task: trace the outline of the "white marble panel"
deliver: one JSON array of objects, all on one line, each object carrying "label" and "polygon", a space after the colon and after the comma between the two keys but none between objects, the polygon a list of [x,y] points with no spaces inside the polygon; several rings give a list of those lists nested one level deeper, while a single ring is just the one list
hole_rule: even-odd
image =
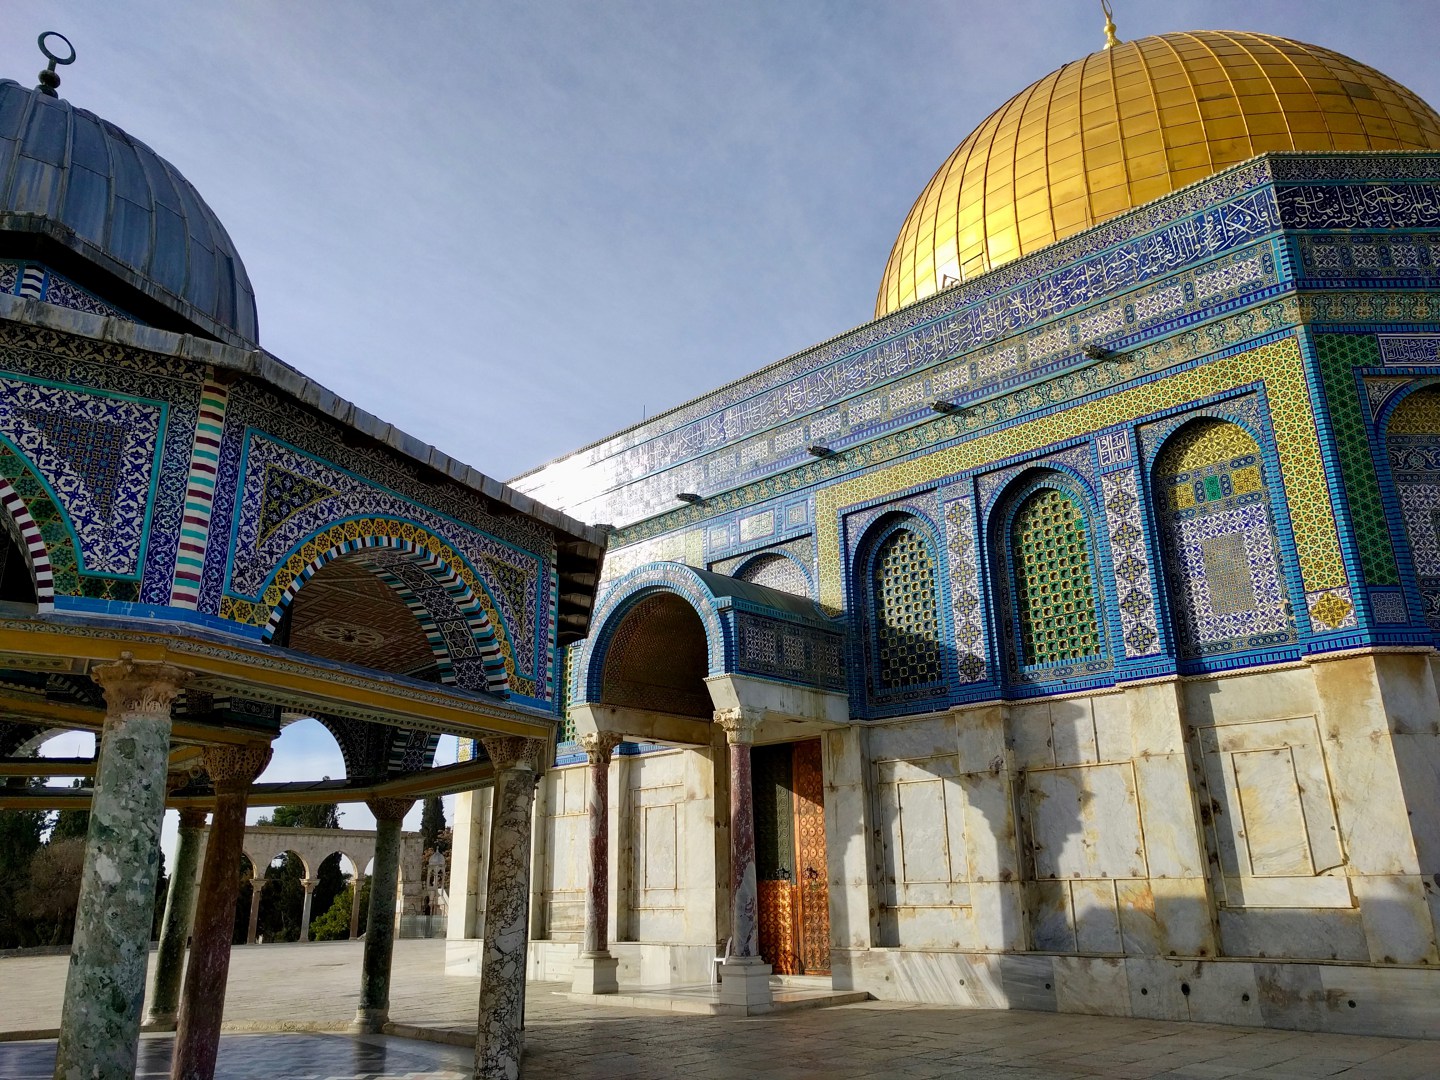
[{"label": "white marble panel", "polygon": [[1077,880],[1070,883],[1071,922],[1074,927],[1077,951],[1085,953],[1118,953],[1122,952],[1120,928],[1116,903],[1115,881],[1107,880]]},{"label": "white marble panel", "polygon": [[1056,959],[1054,966],[1057,1011],[1109,1016],[1126,1016],[1130,1013],[1128,974],[1123,960],[1119,957],[1109,958],[1066,957]]},{"label": "white marble panel", "polygon": [[1133,751],[1133,735],[1128,704],[1124,692],[1099,694],[1091,698],[1096,738],[1097,759],[1101,762],[1116,762],[1130,759]]},{"label": "white marble panel", "polygon": [[1006,727],[1012,747],[1015,767],[1026,769],[1048,768],[1054,765],[1049,703],[1044,702],[1015,705],[1009,707]]},{"label": "white marble panel", "polygon": [[1042,878],[1147,877],[1139,818],[1134,773],[1129,763],[1033,771],[1025,779],[1036,874]]},{"label": "white marble panel", "polygon": [[1097,738],[1090,698],[1057,699],[1050,703],[1051,743],[1055,765],[1076,765],[1097,763]]},{"label": "white marble panel", "polygon": [[959,712],[955,718],[956,742],[961,770],[965,772],[998,771],[1004,768],[1006,759],[1004,710],[999,706],[991,705]]},{"label": "white marble panel", "polygon": [[676,808],[674,804],[653,806],[646,806],[644,816],[644,886],[646,890],[673,890],[679,886],[678,861],[678,838],[676,834]]},{"label": "white marble panel", "polygon": [[981,773],[962,776],[957,783],[959,800],[964,800],[963,836],[957,837],[952,823],[951,851],[957,865],[963,866],[970,882],[1019,880],[1020,864],[1016,841],[1016,821],[1009,777],[1002,774]]},{"label": "white marble panel", "polygon": [[955,734],[953,720],[950,716],[935,716],[919,720],[876,724],[869,732],[870,753],[872,760],[895,759],[921,760],[955,753]]},{"label": "white marble panel", "polygon": [[1373,962],[1392,964],[1440,964],[1440,953],[1437,953],[1435,928],[1426,899],[1426,883],[1417,876],[1397,876],[1373,876],[1352,878],[1352,882],[1359,905],[1370,958]]}]

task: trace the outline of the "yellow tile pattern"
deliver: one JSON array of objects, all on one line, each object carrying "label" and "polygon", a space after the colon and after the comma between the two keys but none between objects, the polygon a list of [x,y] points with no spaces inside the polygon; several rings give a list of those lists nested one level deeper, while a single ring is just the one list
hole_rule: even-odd
[{"label": "yellow tile pattern", "polygon": [[821,603],[838,610],[844,603],[837,515],[840,508],[920,485],[1169,408],[1181,406],[1261,380],[1266,387],[1281,469],[1281,485],[1290,513],[1302,578],[1307,592],[1348,585],[1298,344],[1292,337],[1229,356],[973,438],[949,448],[928,453],[819,490],[815,496]]},{"label": "yellow tile pattern", "polygon": [[1079,59],[1044,77],[1000,107],[960,144],[915,201],[892,249],[877,296],[876,318],[1266,151],[1440,149],[1440,114],[1404,87],[1374,69],[1329,50],[1273,36],[1239,32],[1203,31],[1145,37]]}]

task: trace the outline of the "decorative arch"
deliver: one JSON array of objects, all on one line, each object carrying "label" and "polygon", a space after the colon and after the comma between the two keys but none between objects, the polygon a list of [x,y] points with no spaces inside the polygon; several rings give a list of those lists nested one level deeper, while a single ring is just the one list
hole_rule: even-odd
[{"label": "decorative arch", "polygon": [[880,516],[860,538],[852,575],[861,614],[860,642],[867,697],[873,705],[884,706],[923,700],[945,695],[947,664],[943,642],[944,583],[938,545],[931,525],[916,515],[901,510]]},{"label": "decorative arch", "polygon": [[[0,503],[8,515],[7,527],[26,558],[37,599],[38,609],[43,612],[53,610],[55,590],[54,572],[48,548],[40,527],[36,522],[27,503],[19,494],[9,479],[0,473]],[[64,539],[59,541],[65,547],[70,566],[79,566],[67,530]],[[48,496],[38,496],[50,504]]]},{"label": "decorative arch", "polygon": [[1435,511],[1440,505],[1440,384],[1428,381],[1408,390],[1390,406],[1382,420],[1383,444],[1413,570],[1417,591],[1424,610],[1424,620],[1433,630],[1440,631],[1440,521],[1435,521]]},{"label": "decorative arch", "polygon": [[1090,668],[1104,661],[1109,649],[1102,604],[1099,553],[1095,539],[1095,511],[1089,490],[1067,471],[1046,468],[1023,473],[1000,495],[990,519],[990,542],[995,561],[994,578],[1000,585],[999,610],[1008,672],[1064,677],[1075,664]]},{"label": "decorative arch", "polygon": [[758,552],[747,558],[736,567],[733,576],[739,580],[765,586],[780,591],[813,598],[814,594],[812,579],[808,570],[801,561],[788,552],[772,549]]},{"label": "decorative arch", "polygon": [[[338,558],[366,551],[399,553],[408,565],[418,568],[443,591],[468,626],[484,675],[485,689],[499,693],[509,692],[516,668],[513,647],[506,637],[504,625],[484,585],[455,550],[419,525],[387,519],[361,519],[331,527],[297,548],[283,563],[264,592],[265,602],[272,607],[261,639],[270,642],[298,591],[326,564]],[[426,632],[441,636],[432,618]]]},{"label": "decorative arch", "polygon": [[734,655],[734,647],[718,614],[718,599],[699,572],[683,564],[664,562],[638,567],[614,581],[597,603],[591,623],[593,632],[580,644],[580,653],[577,659],[577,703],[601,700],[605,661],[614,641],[616,632],[630,609],[650,596],[666,593],[676,596],[694,610],[704,630],[708,675],[725,674]]},{"label": "decorative arch", "polygon": [[1178,424],[1159,447],[1150,475],[1160,541],[1163,578],[1169,599],[1177,651],[1182,660],[1193,660],[1296,641],[1297,635],[1280,550],[1267,466],[1255,433],[1232,419],[1201,415]]}]

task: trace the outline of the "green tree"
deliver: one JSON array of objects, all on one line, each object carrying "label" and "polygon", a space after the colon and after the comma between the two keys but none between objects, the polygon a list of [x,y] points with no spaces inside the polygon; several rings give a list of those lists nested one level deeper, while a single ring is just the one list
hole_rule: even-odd
[{"label": "green tree", "polygon": [[437,848],[447,827],[442,800],[439,796],[432,795],[424,799],[420,829],[424,850],[428,852]]},{"label": "green tree", "polygon": [[[63,810],[59,811],[49,838],[49,842],[73,838],[84,840],[87,835],[90,817],[90,810]],[[77,789],[84,787],[84,779],[74,779],[71,786]]]},{"label": "green tree", "polygon": [[[29,923],[17,910],[17,898],[28,882],[31,862],[42,846],[42,837],[49,815],[38,811],[2,811],[0,815],[0,948],[10,948],[39,944],[30,928]],[[41,786],[40,782],[17,778],[4,783],[14,787]]]},{"label": "green tree", "polygon": [[[312,938],[317,941],[340,940],[348,939],[349,935],[353,890],[345,887],[322,916],[312,920],[311,929]],[[360,910],[359,931],[362,936],[366,930],[371,883],[368,877],[360,886],[359,895]]]},{"label": "green tree", "polygon": [[338,803],[323,803],[307,805],[284,805],[275,807],[271,816],[259,818],[256,825],[279,827],[337,829],[341,828]]}]

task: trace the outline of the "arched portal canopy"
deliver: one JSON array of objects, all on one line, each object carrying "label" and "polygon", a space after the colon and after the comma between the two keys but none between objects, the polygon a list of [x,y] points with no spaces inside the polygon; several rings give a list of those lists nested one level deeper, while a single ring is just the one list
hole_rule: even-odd
[{"label": "arched portal canopy", "polygon": [[842,625],[826,617],[809,598],[673,562],[656,562],[636,568],[611,584],[600,597],[593,620],[594,631],[582,645],[575,664],[572,715],[578,731],[604,730],[663,743],[707,743],[712,740],[708,722],[716,709],[749,708],[774,721],[832,723],[848,719]]}]

